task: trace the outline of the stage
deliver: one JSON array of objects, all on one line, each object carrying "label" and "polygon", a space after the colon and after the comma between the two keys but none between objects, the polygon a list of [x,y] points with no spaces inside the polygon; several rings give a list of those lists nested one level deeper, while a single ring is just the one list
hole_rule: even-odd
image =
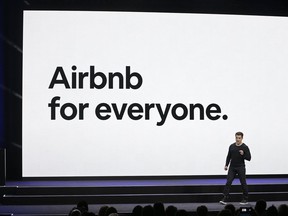
[{"label": "stage", "polygon": [[[70,209],[74,207],[79,200],[86,200],[90,207],[90,211],[97,213],[100,207],[104,205],[113,206],[117,209],[120,214],[129,214],[136,205],[140,205],[144,206],[158,202],[163,202],[166,206],[173,205],[180,209],[184,209],[193,215],[199,205],[206,205],[210,213],[215,215],[219,210],[223,209],[223,205],[219,204],[219,201],[222,197],[222,191],[226,180],[225,178],[195,179],[190,178],[180,179],[173,179],[120,180],[116,180],[110,179],[106,180],[102,179],[97,180],[93,179],[85,180],[38,180],[8,181],[4,187],[1,187],[2,202],[0,213],[13,213],[13,215],[67,215]],[[254,207],[256,201],[260,199],[266,200],[269,206],[273,205],[278,206],[283,203],[288,204],[288,177],[268,178],[258,178],[252,177],[247,179],[249,190],[249,202],[248,206]],[[239,209],[242,196],[239,180],[235,179],[231,191],[231,203]]]},{"label": "stage", "polygon": [[[188,178],[182,179],[175,179],[171,178],[167,179],[142,180],[136,179],[138,180],[31,180],[31,177],[29,180],[19,181],[10,181],[6,182],[6,186],[10,186],[13,187],[17,186],[21,187],[34,186],[69,186],[84,187],[88,186],[103,187],[128,186],[188,186],[217,185],[223,185],[227,182],[225,178],[208,178],[186,179]],[[288,184],[288,177],[278,178],[258,178],[254,177],[252,178],[247,178],[247,184],[250,185],[281,184]],[[233,185],[239,185],[240,183],[238,179],[236,178],[233,183]]]},{"label": "stage", "polygon": [[[0,207],[0,214],[1,216],[5,213],[9,213],[13,212],[13,216],[31,216],[31,215],[35,216],[46,215],[61,216],[68,215],[69,211],[76,205],[24,205],[26,206],[20,205],[5,205]],[[210,214],[208,215],[215,215],[225,207],[217,202],[218,203],[164,203],[165,208],[170,205],[176,206],[179,210],[184,209],[190,213],[190,215],[196,215],[195,212],[198,206],[202,205],[206,205]],[[111,206],[115,207],[120,215],[127,215],[131,213],[133,209],[136,205],[134,204],[110,204],[107,206]],[[282,204],[288,204],[288,201],[270,201],[266,203],[268,207],[272,205],[277,207]],[[89,204],[89,211],[93,212],[97,214],[99,210],[102,205],[96,204]],[[241,207],[240,206],[239,202],[230,202],[237,208]],[[143,206],[151,204],[151,205],[154,203],[139,203],[139,205]],[[255,202],[249,202],[249,206],[255,207]]]}]

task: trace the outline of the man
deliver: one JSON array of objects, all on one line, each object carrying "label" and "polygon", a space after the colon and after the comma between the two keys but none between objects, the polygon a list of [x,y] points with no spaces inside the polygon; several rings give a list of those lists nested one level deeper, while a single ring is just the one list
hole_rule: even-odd
[{"label": "man", "polygon": [[[237,173],[241,183],[243,194],[243,200],[239,203],[243,205],[248,204],[248,190],[246,180],[246,172],[245,163],[244,159],[245,160],[251,161],[251,156],[250,151],[247,145],[242,142],[243,140],[243,136],[244,136],[242,132],[238,132],[235,134],[235,138],[236,142],[230,145],[225,165],[224,170],[227,171],[228,169],[227,181],[223,192],[224,196],[220,203],[226,205],[229,197],[229,193],[231,185]],[[229,171],[228,166],[230,162]]]}]

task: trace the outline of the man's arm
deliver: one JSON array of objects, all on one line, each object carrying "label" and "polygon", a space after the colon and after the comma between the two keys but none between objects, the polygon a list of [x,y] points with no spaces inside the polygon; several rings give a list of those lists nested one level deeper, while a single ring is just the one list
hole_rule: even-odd
[{"label": "man's arm", "polygon": [[247,145],[246,147],[247,147],[244,153],[244,159],[250,161],[251,159],[251,154],[249,149]]},{"label": "man's arm", "polygon": [[226,159],[224,170],[227,170],[228,168],[228,166],[230,162],[231,158],[231,155],[230,146],[228,152]]}]

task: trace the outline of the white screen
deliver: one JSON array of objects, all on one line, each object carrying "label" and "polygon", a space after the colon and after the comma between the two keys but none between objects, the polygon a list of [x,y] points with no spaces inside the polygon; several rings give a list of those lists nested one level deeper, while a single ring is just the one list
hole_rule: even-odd
[{"label": "white screen", "polygon": [[[23,177],[82,176],[147,176],[194,175],[225,175],[224,165],[229,145],[234,142],[234,133],[241,130],[244,134],[244,141],[250,148],[252,160],[246,164],[248,174],[288,174],[287,166],[288,162],[287,152],[288,104],[287,100],[288,84],[288,17],[278,17],[192,14],[121,12],[30,11],[24,11],[23,63]],[[104,78],[117,72],[123,77],[123,83],[116,77],[112,80],[113,86],[106,83]],[[200,104],[204,109],[202,120],[198,107],[193,111],[190,104]],[[208,113],[210,103],[212,111],[216,109],[215,104],[221,109],[220,113]],[[94,69],[95,79],[90,76],[91,65]],[[130,79],[126,72],[126,66],[130,67]],[[87,107],[82,109],[82,116],[79,107],[81,103]],[[169,113],[164,122],[165,110]],[[129,117],[127,109],[133,110]],[[83,72],[89,72],[86,78]],[[83,88],[79,88],[83,79]],[[75,106],[76,113],[70,107]],[[98,117],[95,111],[98,106]]]}]

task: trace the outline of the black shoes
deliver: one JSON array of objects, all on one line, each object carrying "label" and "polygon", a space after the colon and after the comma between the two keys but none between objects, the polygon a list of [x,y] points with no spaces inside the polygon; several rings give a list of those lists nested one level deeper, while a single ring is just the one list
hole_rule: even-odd
[{"label": "black shoes", "polygon": [[242,205],[247,205],[248,204],[248,200],[246,199],[241,199],[243,200],[239,203]]},{"label": "black shoes", "polygon": [[[226,197],[225,195],[222,200],[219,201],[220,204],[227,205],[228,199],[227,195]],[[248,203],[248,199],[245,198],[244,197],[240,203],[242,205],[247,205]]]},{"label": "black shoes", "polygon": [[222,200],[219,201],[220,204],[226,205],[228,200],[228,199],[225,195]]}]

